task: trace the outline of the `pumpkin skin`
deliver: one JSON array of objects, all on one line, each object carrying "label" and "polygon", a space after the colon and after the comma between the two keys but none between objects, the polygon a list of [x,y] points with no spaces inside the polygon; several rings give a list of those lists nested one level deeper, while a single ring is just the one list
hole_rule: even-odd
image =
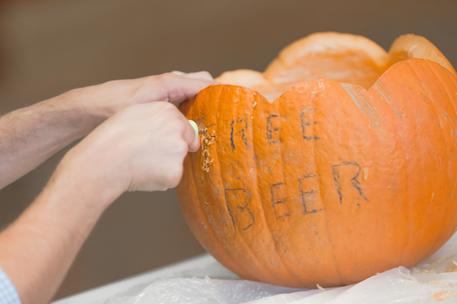
[{"label": "pumpkin skin", "polygon": [[[294,287],[335,286],[357,282],[377,273],[399,265],[412,266],[437,250],[454,232],[457,222],[457,77],[451,65],[434,46],[422,37],[404,36],[395,41],[388,55],[365,38],[343,34],[329,33],[311,36],[315,41],[339,39],[362,39],[362,52],[353,51],[364,64],[355,64],[356,70],[368,69],[364,77],[353,77],[355,72],[340,79],[332,77],[331,67],[310,74],[301,45],[293,44],[295,59],[280,57],[263,74],[252,71],[236,71],[221,77],[222,82],[239,82],[247,86],[220,84],[208,87],[182,106],[182,112],[200,126],[201,150],[188,156],[184,162],[184,173],[178,191],[182,209],[189,227],[198,240],[218,261],[243,278]],[[337,53],[337,65],[346,59]],[[292,69],[294,77],[284,80]],[[326,56],[327,49],[316,57]]]}]

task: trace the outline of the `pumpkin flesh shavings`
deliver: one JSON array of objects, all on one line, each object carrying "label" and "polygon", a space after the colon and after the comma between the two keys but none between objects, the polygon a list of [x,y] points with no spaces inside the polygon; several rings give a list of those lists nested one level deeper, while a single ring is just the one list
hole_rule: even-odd
[{"label": "pumpkin flesh shavings", "polygon": [[208,131],[208,128],[200,128],[199,132],[201,136],[201,151],[202,155],[201,162],[201,168],[204,172],[208,173],[211,165],[213,162],[213,160],[210,154],[209,148],[210,146],[211,145],[215,143],[215,134]]}]

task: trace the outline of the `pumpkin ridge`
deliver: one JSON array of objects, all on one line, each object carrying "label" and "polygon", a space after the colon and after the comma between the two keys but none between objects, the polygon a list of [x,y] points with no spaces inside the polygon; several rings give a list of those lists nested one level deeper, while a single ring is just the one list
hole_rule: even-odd
[{"label": "pumpkin ridge", "polygon": [[[206,201],[202,197],[202,195],[200,191],[196,191],[199,201],[195,203],[201,209],[202,213],[203,214],[208,227],[214,235],[214,239],[219,241],[220,243],[220,237],[212,225],[202,204],[202,202]],[[235,266],[237,265],[233,260],[230,249],[228,247],[226,251],[226,256],[229,257],[229,261],[225,260],[227,264],[234,265],[233,269],[235,270],[239,267]],[[196,162],[192,161],[191,160],[190,164],[191,167],[189,171],[193,172],[192,173],[194,184],[198,179],[196,175],[197,170],[195,170],[195,168]],[[193,115],[193,111],[194,109],[198,109],[198,107],[192,108],[191,106],[190,111],[192,111],[188,114]],[[225,242],[222,241],[223,246],[225,247]],[[190,157],[195,157],[191,153]],[[207,244],[204,245],[207,246]]]},{"label": "pumpkin ridge", "polygon": [[[221,97],[226,89],[225,87],[221,87],[214,99],[218,101],[216,107],[216,130],[215,132],[217,136],[216,141],[219,136],[219,128],[218,124],[220,121],[219,113],[221,113],[220,109],[221,101],[220,103]],[[239,237],[238,234],[237,227],[233,226],[234,232],[233,238],[238,238],[242,240],[243,246],[248,252],[250,256],[249,260],[254,260],[254,264],[257,269],[259,266],[251,249],[246,243],[245,239],[240,235]],[[230,215],[229,205],[224,194],[221,197],[223,201],[223,205],[225,209],[227,215]],[[218,165],[218,169],[222,167],[219,158],[219,151],[216,146],[215,156],[212,157],[215,159]],[[223,188],[225,183],[224,177],[221,170],[219,175],[221,182]],[[258,276],[251,274],[252,278],[259,280]],[[246,268],[242,270],[247,271]],[[234,240],[230,240],[231,243]],[[230,248],[227,250],[231,251]]]},{"label": "pumpkin ridge", "polygon": [[[434,69],[441,66],[438,66],[432,62],[426,62],[425,61],[426,65],[431,72],[439,81],[440,86],[444,87],[444,89],[446,92],[446,96],[450,98],[451,100],[451,102],[450,103],[454,111],[454,113],[457,113],[457,105],[456,107],[457,101],[456,103],[452,102],[455,99],[451,96],[457,96],[457,91],[452,94],[448,91],[448,87],[447,86],[443,86],[442,82],[444,82],[442,77]],[[457,80],[457,77],[453,77],[453,79]]]},{"label": "pumpkin ridge", "polygon": [[[409,266],[407,262],[405,262],[406,258],[405,257],[409,252],[409,244],[413,243],[414,239],[418,238],[419,232],[412,227],[413,223],[412,221],[408,221],[410,226],[408,235],[408,239],[403,248],[401,256],[401,265]],[[414,151],[419,151],[421,146],[418,142],[418,137],[419,133],[417,130],[419,125],[417,120],[417,116],[414,114],[414,125],[413,123],[414,136],[411,137],[414,138],[415,147]],[[415,78],[419,80],[418,82],[413,82],[411,85],[415,85],[417,83],[419,87],[422,91],[426,91],[423,86],[420,82],[420,78],[416,71],[410,63],[411,62],[407,62],[406,66],[412,73]],[[435,114],[435,119],[439,119],[436,110],[436,106],[431,97],[427,94],[423,95],[429,100],[428,104],[427,101],[425,104],[432,108]],[[408,196],[408,214],[412,214],[415,208],[415,202]],[[424,231],[424,226],[418,228],[422,231]],[[430,204],[431,203],[427,204],[428,209],[430,208]],[[406,193],[410,194],[410,190]],[[410,172],[409,169],[405,171]],[[412,189],[409,186],[408,189]],[[407,161],[407,166],[409,163]]]},{"label": "pumpkin ridge", "polygon": [[[271,271],[269,263],[264,264],[263,257],[259,257],[249,244],[250,242],[246,240],[244,233],[238,233],[239,237],[244,244],[246,249],[256,262],[259,261],[259,263],[263,268],[267,269],[266,274],[268,275]],[[238,95],[243,96],[248,95],[249,104],[248,109],[253,110],[252,103],[253,105],[252,99],[255,102],[256,95],[252,94],[252,92],[247,91],[243,91],[243,93]],[[250,160],[251,158],[249,157],[253,152],[254,147],[250,148],[246,148],[246,156],[245,158]],[[245,129],[253,129],[254,125],[249,125],[249,123]],[[255,193],[251,193],[250,198],[252,202]],[[257,219],[260,212],[259,213],[252,211]],[[254,145],[254,138],[252,137],[253,147]],[[261,277],[265,277],[265,275],[261,273]],[[244,113],[248,116],[250,113]],[[251,111],[250,115],[254,115]],[[253,134],[251,130],[251,132],[251,137]],[[236,105],[235,108],[240,106]],[[265,221],[262,222],[266,225]],[[218,111],[219,114],[222,111]],[[218,121],[222,121],[219,118]],[[259,204],[259,205],[261,209],[261,204]],[[260,280],[259,276],[257,279]]]},{"label": "pumpkin ridge", "polygon": [[358,110],[365,114],[370,121],[370,125],[374,125],[376,128],[379,124],[380,119],[375,107],[371,104],[371,100],[367,90],[362,90],[362,92],[357,91],[364,88],[360,86],[355,86],[349,83],[340,83],[340,87],[347,93]]},{"label": "pumpkin ridge", "polygon": [[[398,151],[400,151],[402,156],[401,159],[401,165],[404,170],[399,170],[402,174],[401,180],[408,181],[403,184],[404,190],[403,192],[401,188],[397,191],[403,193],[402,198],[398,200],[401,201],[401,206],[409,205],[410,200],[408,196],[409,196],[409,189],[408,185],[409,177],[409,173],[408,162],[406,161],[407,157],[406,149],[404,146],[404,141],[401,136],[404,131],[403,126],[404,124],[398,122],[403,122],[405,119],[404,109],[398,108],[397,104],[393,101],[394,97],[392,96],[386,97],[385,92],[388,92],[389,90],[383,83],[391,79],[391,77],[382,77],[377,81],[373,87],[373,92],[378,92],[382,99],[387,99],[386,103],[387,103],[389,109],[398,119],[393,120],[394,125],[393,129],[398,131],[396,132],[392,132],[392,136],[394,136],[395,140],[395,145]],[[404,247],[405,249],[408,237],[409,236],[403,235],[403,242],[402,248],[399,252],[404,252]],[[395,265],[403,265],[403,256],[399,255],[396,260]],[[410,212],[405,212],[406,219],[403,221],[410,223],[409,216],[410,218]],[[412,210],[409,206],[407,210]]]},{"label": "pumpkin ridge", "polygon": [[[422,68],[428,64],[438,67],[437,63],[426,61],[421,61],[420,64],[413,65],[410,63],[403,68],[410,71],[413,76],[418,81],[410,81],[407,83],[411,83],[408,87],[408,89],[414,92],[423,92],[419,95],[424,97],[428,101],[421,100],[417,102],[420,102],[419,106],[423,107],[427,106],[427,109],[432,109],[435,114],[434,117],[438,118],[438,109],[437,105],[442,104],[436,102],[434,97],[429,95],[429,88],[422,83],[430,83],[430,81],[422,81],[423,78],[419,76],[415,68],[416,66]],[[405,244],[404,248],[407,249],[412,240],[419,238],[418,230],[411,227],[408,231],[411,232],[407,242]],[[416,207],[414,202],[409,195],[408,200],[409,210],[410,210],[408,214],[413,212]],[[424,146],[417,143],[420,136],[411,136],[414,137],[415,146],[414,151],[419,151],[419,147],[423,149]],[[418,129],[419,123],[418,125],[416,114],[414,117],[414,132],[419,135]],[[402,264],[404,264],[405,257],[408,253],[404,250],[402,250]],[[426,227],[422,226],[418,229],[421,231],[424,231]],[[408,221],[409,225],[413,225],[413,221]],[[428,204],[428,210],[433,206]],[[405,172],[411,172],[408,168]],[[406,179],[410,184],[410,178]],[[406,192],[410,195],[410,189]],[[412,231],[415,231],[414,235],[411,235]],[[444,138],[441,134],[442,142]],[[406,165],[411,165],[408,161]],[[419,90],[415,89],[418,85]],[[440,66],[440,70],[444,68]],[[403,82],[407,80],[402,79]],[[440,130],[442,129],[440,125]],[[438,119],[434,119],[438,121]]]},{"label": "pumpkin ridge", "polygon": [[[219,129],[217,125],[220,120],[219,113],[221,113],[220,108],[221,102],[217,102],[215,111],[216,115],[216,125],[215,136],[216,134],[215,141],[217,145],[217,139],[220,135],[218,133]],[[225,210],[225,217],[229,216],[230,212],[228,206],[225,195],[221,195],[221,204]],[[216,149],[213,155],[213,162],[217,164],[217,168],[222,168],[221,164],[218,151],[216,146]],[[212,99],[217,100],[221,100],[221,96],[227,88],[221,87],[216,92],[215,96],[212,97]],[[217,174],[223,188],[225,181],[221,171]],[[251,273],[251,267],[249,270],[244,268],[240,273],[247,271],[252,278],[257,279],[257,276]],[[237,231],[235,227],[233,227],[234,231],[233,232],[234,236],[232,237],[236,238]],[[232,252],[232,251],[228,243],[227,252]],[[219,242],[225,244],[225,239],[219,239]],[[232,242],[234,240],[230,240],[230,241],[226,243]],[[244,239],[243,242],[244,244]]]},{"label": "pumpkin ridge", "polygon": [[[278,244],[274,237],[268,220],[264,209],[263,202],[258,205],[261,209],[260,213],[262,216],[263,221],[267,229],[272,245],[275,249],[274,251],[279,258],[279,262],[289,275],[297,279],[301,280],[289,267],[288,263],[284,261],[284,257],[278,249]],[[255,143],[256,136],[254,136],[255,129],[256,129],[252,123],[251,131],[251,135],[253,142],[251,151],[255,160],[256,165],[255,174],[255,189],[257,192],[258,197],[261,197],[258,180],[258,173],[257,158],[254,156],[257,155],[256,150],[256,141]],[[259,101],[260,102],[265,102],[263,95],[253,95],[255,102]],[[258,115],[255,107],[252,107],[252,114],[255,118]]]},{"label": "pumpkin ridge", "polygon": [[[279,145],[279,152],[280,158],[281,176],[281,180],[283,180],[284,181],[286,176],[285,172],[284,163],[284,149],[282,145]],[[275,112],[281,113],[280,114],[280,116],[283,117],[281,112],[281,108],[279,103],[276,103],[274,106]],[[280,134],[280,138],[282,137]],[[299,280],[301,281],[301,277]]]},{"label": "pumpkin ridge", "polygon": [[[367,120],[366,128],[377,129],[371,133],[372,138],[378,138],[378,132],[376,131],[383,127],[383,122],[378,112],[378,110],[374,104],[375,100],[364,87],[356,84],[336,82],[335,87],[346,97],[348,101],[360,115]],[[337,266],[343,265],[343,270],[339,269],[340,277],[340,284],[355,281],[351,277],[347,275],[347,269],[344,265],[345,261],[337,260]],[[366,202],[368,200],[364,191],[360,190],[360,194]],[[364,247],[356,251],[359,253],[367,250]],[[348,161],[345,159],[339,159],[343,162]],[[357,148],[356,152],[360,152],[360,148]],[[322,171],[318,168],[318,172]],[[336,251],[333,249],[332,253]]]},{"label": "pumpkin ridge", "polygon": [[[447,85],[443,85],[444,82],[440,74],[435,71],[435,68],[441,67],[441,65],[438,66],[432,62],[425,62],[425,67],[433,74],[435,78],[439,80],[438,82],[440,87],[444,90],[446,98],[449,100],[449,103],[454,112],[450,111],[449,115],[453,116],[455,121],[457,121],[457,115],[454,115],[457,113],[455,104],[453,102],[453,97],[452,99],[453,94],[450,93]],[[442,213],[440,217],[441,218],[452,215],[452,212],[442,209]],[[438,238],[434,241],[433,246],[433,251],[438,248],[437,243],[442,241]],[[427,98],[431,100],[435,104],[435,108],[437,107],[436,104],[438,104],[435,99],[427,94]],[[446,147],[449,143],[449,140],[443,140]],[[447,150],[447,159],[452,159],[449,157],[451,153]],[[419,81],[419,85],[424,88],[423,81]],[[419,73],[415,72],[418,78],[421,78]],[[440,129],[444,131],[442,126],[440,124]],[[442,133],[440,133],[441,137],[445,138]],[[447,209],[451,208],[447,205]],[[413,66],[410,68],[414,70]],[[457,92],[457,85],[456,87],[456,94]],[[428,204],[431,205],[431,202]],[[424,90],[425,92],[425,87]],[[447,171],[448,174],[448,170]]]},{"label": "pumpkin ridge", "polygon": [[[205,211],[201,203],[203,201],[200,197],[199,200],[196,204],[203,216],[209,231],[208,232],[212,237],[213,239],[218,240],[218,238],[217,234],[212,226],[209,221]],[[226,260],[226,262],[227,266],[234,270],[238,268],[237,264],[233,262],[230,249],[225,251],[229,253],[225,255],[231,260],[224,259]],[[194,184],[196,179],[195,174],[195,170],[191,169],[191,173],[193,177],[192,182]],[[209,246],[205,243],[202,244],[206,250],[209,250],[209,248],[207,249],[206,246]],[[219,253],[215,252],[213,253],[219,257]],[[191,166],[193,166],[193,162],[191,160]],[[200,196],[199,194],[196,195]]]},{"label": "pumpkin ridge", "polygon": [[[223,237],[221,237],[220,233],[216,232],[216,229],[213,227],[214,223],[210,222],[207,217],[207,223],[215,233],[216,239],[222,246],[226,248],[224,251],[230,258],[235,260],[234,264],[236,264],[236,257],[232,256],[232,251],[228,245]],[[251,273],[251,268],[244,268],[242,269],[238,269],[239,273],[246,275],[250,278],[256,278],[256,276]],[[213,155],[213,159],[214,163],[218,164],[218,167],[220,167],[219,157],[217,151]],[[223,88],[218,88],[215,93],[218,95],[212,97],[219,101],[221,93],[221,91],[225,88],[221,87]],[[220,200],[224,202],[222,205],[226,207],[225,197],[221,195]],[[197,172],[195,167],[196,163],[192,162],[193,172]],[[223,186],[223,180],[222,176],[218,174],[220,182]],[[207,177],[205,177],[205,184],[209,183],[206,181]],[[205,201],[201,199],[200,193],[199,195],[201,201]],[[213,200],[213,204],[218,200]],[[228,215],[229,210],[225,210]],[[216,113],[220,113],[217,110]],[[220,104],[218,103],[217,107]],[[232,270],[236,270],[235,268]],[[195,108],[199,109],[198,107]],[[198,180],[198,178],[195,179]],[[213,196],[213,194],[210,195]],[[216,132],[217,134],[217,129]]]},{"label": "pumpkin ridge", "polygon": [[[244,248],[249,255],[249,260],[253,263],[249,266],[255,266],[256,269],[258,269],[258,275],[252,275],[256,280],[260,280],[260,278],[265,276],[263,268],[261,264],[257,258],[256,260],[256,255],[246,240],[243,233],[238,233],[238,228],[234,225],[234,238],[236,239],[238,238],[242,243]],[[221,95],[225,95],[226,88],[222,86],[218,96],[214,99],[218,101],[216,107],[216,112],[217,120],[216,127],[217,127],[216,131],[217,137],[221,137],[219,133],[220,129],[219,122],[222,122],[221,117],[218,116],[219,113],[227,113],[220,111],[220,106],[224,103],[220,102],[221,100]],[[220,151],[219,146],[216,146],[216,153],[215,151],[217,161],[219,165],[218,167],[222,168],[221,164],[219,160],[219,155]],[[224,204],[223,204],[228,214],[230,214],[229,206],[225,196],[223,196]],[[225,179],[223,175],[223,170],[221,170],[221,177],[223,188],[225,183]],[[251,92],[243,90],[244,93],[251,93]],[[249,103],[252,103],[251,99]],[[237,106],[231,107],[233,108]]]},{"label": "pumpkin ridge", "polygon": [[[406,218],[405,222],[407,222],[409,226],[408,232],[406,234],[406,240],[405,238],[401,251],[400,249],[401,254],[398,256],[398,260],[397,265],[403,265],[404,255],[405,250],[408,246],[411,240],[411,235],[412,231],[411,227],[412,223],[410,219],[410,215],[412,210],[411,201],[411,196],[410,192],[411,190],[409,186],[410,180],[410,161],[404,161],[405,171],[404,169],[405,175],[405,181],[404,185],[405,187],[404,193],[406,198],[404,203],[407,207],[407,212],[404,213]],[[403,155],[402,159],[407,160],[408,158],[407,150],[404,145],[405,140],[399,135],[404,132],[398,132],[398,140],[397,141],[401,147],[400,150],[402,151]],[[402,119],[403,122],[406,116],[406,114]],[[395,66],[393,64],[392,68]],[[416,125],[413,127],[416,128]]]},{"label": "pumpkin ridge", "polygon": [[[450,97],[452,96],[448,90],[448,86],[444,84],[443,78],[434,70],[438,67],[436,64],[432,65],[431,66],[432,62],[424,62],[424,67],[421,69],[425,70],[428,69],[434,77],[434,78],[438,80],[439,85],[445,93],[445,99],[452,109],[449,114],[445,109],[446,105],[439,102],[434,98],[430,95],[429,89],[426,90],[427,94],[427,98],[432,100],[432,101],[437,109],[440,104],[441,111],[446,113],[448,119],[452,120],[457,121],[457,117],[453,114],[457,113],[455,106],[452,102]],[[452,138],[445,136],[446,132],[445,127],[439,124],[440,130],[440,135],[443,139],[443,142],[446,147],[453,144]],[[432,247],[430,251],[427,255],[428,256],[438,248],[437,243],[443,243],[443,241],[438,238],[436,238],[433,243]],[[441,208],[441,214],[440,218],[445,218],[449,217],[452,212],[450,212],[444,208]],[[452,159],[450,150],[446,149],[447,154],[446,159],[448,160]],[[449,178],[453,178],[449,174],[449,170],[446,170],[446,174]],[[425,87],[422,81],[418,83],[421,87]],[[438,110],[436,114],[438,120],[440,120]],[[423,78],[422,77],[415,72],[418,78]],[[432,199],[428,206],[432,207]],[[448,210],[451,206],[446,206]],[[412,65],[411,67],[413,70],[414,68]],[[438,66],[442,67],[441,65]]]},{"label": "pumpkin ridge", "polygon": [[[328,213],[324,212],[323,216],[325,221],[325,233],[330,249],[330,254],[332,258],[333,265],[333,269],[336,273],[338,278],[338,285],[342,284],[345,281],[342,274],[339,263],[334,253],[335,246],[332,234],[329,228],[329,222]],[[317,145],[316,141],[313,141],[312,148],[312,152],[314,163],[314,167],[316,172],[321,172],[322,165],[320,165],[317,157],[316,156]],[[322,186],[322,180],[320,175],[318,173],[317,177],[318,183],[318,189],[319,197],[321,202],[325,202],[322,191],[323,187]],[[317,94],[322,94],[325,90],[325,83],[323,83],[322,88]],[[316,97],[320,95],[316,95],[312,97],[311,103],[315,104]],[[314,128],[315,130],[315,125],[313,125],[313,134],[316,134]],[[313,120],[315,120],[314,117],[315,113],[313,111]],[[320,85],[317,86],[320,87]]]}]

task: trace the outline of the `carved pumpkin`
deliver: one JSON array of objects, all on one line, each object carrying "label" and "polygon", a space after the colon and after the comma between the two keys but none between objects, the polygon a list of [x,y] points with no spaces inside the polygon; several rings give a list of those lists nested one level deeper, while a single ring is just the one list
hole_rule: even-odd
[{"label": "carved pumpkin", "polygon": [[194,99],[185,103],[182,109],[186,116],[198,123],[202,142],[200,151],[188,156],[185,161],[183,178],[178,190],[182,208],[190,228],[201,244],[223,264],[243,278],[296,287],[331,286],[353,283],[398,265],[411,266],[433,253],[453,234],[457,222],[457,78],[454,69],[436,47],[424,38],[412,35],[401,36],[393,44],[389,52],[364,37],[334,33],[318,33],[297,41],[282,51],[264,73],[242,70],[224,73],[219,79],[220,84],[203,89]]}]

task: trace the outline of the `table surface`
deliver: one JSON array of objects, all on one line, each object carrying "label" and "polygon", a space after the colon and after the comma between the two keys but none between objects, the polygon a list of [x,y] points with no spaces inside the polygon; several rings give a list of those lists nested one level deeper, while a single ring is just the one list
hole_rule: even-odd
[{"label": "table surface", "polygon": [[[138,288],[143,288],[158,279],[169,278],[210,277],[214,279],[237,279],[236,275],[232,273],[216,261],[212,256],[205,254],[174,264],[100,287],[66,298],[53,302],[53,304],[74,304],[78,303],[93,304],[103,304],[108,299],[128,291],[138,291]],[[428,288],[437,288],[437,283],[442,282],[438,289],[441,294],[444,290],[457,299],[455,284],[457,281],[456,272],[446,272],[451,266],[455,268],[455,262],[457,259],[457,232],[441,249],[416,267],[419,272],[413,272],[408,276],[410,285],[405,285],[405,279],[404,275],[396,276],[395,279],[402,292],[408,287],[412,297],[416,294],[418,290],[422,291]],[[383,286],[394,284],[394,276],[390,275],[384,276],[384,282],[379,281],[379,275],[377,280],[363,283],[358,290],[365,292],[379,291],[379,288],[373,286],[377,284]],[[325,293],[327,297],[334,291],[330,289]],[[423,275],[433,276],[430,282]],[[415,273],[421,277],[420,282],[416,277],[412,277]],[[457,302],[445,302],[447,303],[457,303]],[[353,296],[357,293],[352,292]]]},{"label": "table surface", "polygon": [[107,299],[119,293],[125,292],[131,288],[139,286],[145,286],[158,278],[177,277],[201,277],[210,276],[211,278],[228,279],[233,279],[237,278],[235,275],[221,265],[211,255],[202,255],[185,260],[181,262],[151,271],[129,278],[90,290],[65,298],[53,302],[53,304],[74,304],[78,303],[97,304],[101,304]]}]

